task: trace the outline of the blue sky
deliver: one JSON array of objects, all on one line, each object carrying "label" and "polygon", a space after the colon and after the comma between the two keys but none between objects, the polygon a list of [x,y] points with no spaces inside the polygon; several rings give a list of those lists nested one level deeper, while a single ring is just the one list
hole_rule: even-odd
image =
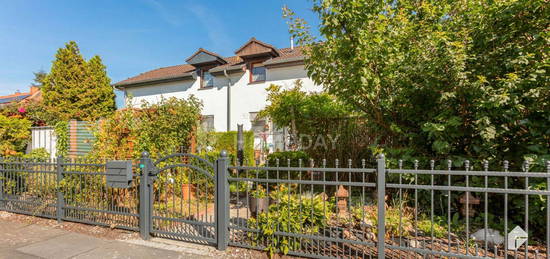
[{"label": "blue sky", "polygon": [[128,1],[102,0],[86,1],[0,0],[0,95],[11,94],[17,90],[26,91],[32,82],[34,71],[42,70],[49,71],[55,52],[68,41],[73,40],[77,42],[83,55],[87,59],[96,54],[101,56],[113,83],[155,68],[179,64],[183,64],[185,59],[200,47],[213,51],[225,56],[229,56],[252,36],[278,47],[289,47],[288,28],[281,12],[282,5],[287,5],[316,28],[318,20],[311,10],[312,3],[308,0],[206,0],[199,1],[187,0],[142,0]]}]

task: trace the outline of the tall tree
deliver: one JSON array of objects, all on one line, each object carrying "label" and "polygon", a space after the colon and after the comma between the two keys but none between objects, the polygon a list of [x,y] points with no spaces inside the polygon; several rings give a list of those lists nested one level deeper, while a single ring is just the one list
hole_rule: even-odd
[{"label": "tall tree", "polygon": [[114,91],[111,85],[111,81],[107,74],[106,68],[99,56],[95,55],[87,62],[88,76],[88,91],[85,92],[80,104],[82,110],[93,110],[100,117],[104,117],[112,113],[116,108]]},{"label": "tall tree", "polygon": [[109,79],[106,74],[105,67],[98,56],[94,56],[88,63],[82,56],[76,42],[72,41],[66,44],[64,48],[60,48],[57,53],[50,72],[47,76],[44,81],[43,93],[44,103],[48,110],[58,115],[61,120],[75,119],[80,120],[93,121],[110,114],[115,110],[114,93]]},{"label": "tall tree", "polygon": [[34,76],[33,82],[32,85],[33,86],[41,88],[43,86],[45,78],[46,78],[47,74],[44,70],[40,70],[36,72],[33,72]]},{"label": "tall tree", "polygon": [[443,157],[460,156],[522,160],[521,154],[528,154],[537,159],[550,158],[550,92],[548,72],[549,8],[546,0],[507,0],[485,1],[463,0],[382,0],[378,1],[352,0],[345,1],[325,0],[314,0],[314,10],[320,18],[321,44],[312,36],[306,23],[287,9],[284,14],[289,18],[290,30],[300,44],[306,45],[306,68],[310,77],[328,91],[364,113],[375,126],[384,141],[396,143],[412,149],[418,154]]}]

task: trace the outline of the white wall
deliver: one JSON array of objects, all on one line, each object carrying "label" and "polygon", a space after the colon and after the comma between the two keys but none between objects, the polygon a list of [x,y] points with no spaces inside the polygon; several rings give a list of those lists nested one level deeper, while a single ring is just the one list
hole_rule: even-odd
[{"label": "white wall", "polygon": [[31,127],[31,142],[28,148],[27,153],[31,151],[39,148],[43,148],[49,153],[51,158],[55,158],[57,152],[56,145],[57,141],[55,133],[53,127]]},{"label": "white wall", "polygon": [[[236,130],[238,124],[243,124],[245,130],[250,130],[251,126],[250,117],[250,112],[257,112],[263,109],[267,104],[266,100],[267,94],[266,88],[272,84],[280,85],[285,88],[291,88],[296,79],[301,79],[303,82],[303,89],[307,91],[319,91],[322,89],[315,85],[307,76],[303,65],[275,68],[268,69],[266,73],[266,81],[262,83],[249,84],[249,71],[242,73],[231,75],[231,80],[233,84],[231,87],[231,130]],[[143,101],[152,102],[150,103],[158,102],[162,97],[167,98],[171,97],[184,98],[194,95],[203,102],[203,115],[214,115],[214,126],[216,131],[223,131],[227,130],[227,90],[228,80],[223,76],[216,76],[214,80],[214,87],[207,89],[199,89],[200,79],[165,83],[147,86],[133,87],[126,88],[126,96],[133,96],[132,103],[135,108]]]}]

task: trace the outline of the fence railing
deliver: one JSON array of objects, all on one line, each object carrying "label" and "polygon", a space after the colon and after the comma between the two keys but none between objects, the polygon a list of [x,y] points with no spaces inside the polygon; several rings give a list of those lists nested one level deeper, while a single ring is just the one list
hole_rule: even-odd
[{"label": "fence railing", "polygon": [[[141,232],[144,238],[159,231],[160,225],[167,236],[181,234],[185,223],[208,227],[208,231],[195,231],[191,240],[206,239],[217,243],[219,249],[229,245],[314,258],[444,258],[549,258],[550,232],[550,162],[546,161],[544,165],[523,163],[516,171],[506,162],[499,164],[441,161],[389,161],[383,157],[372,160],[350,161],[277,161],[273,164],[227,166],[226,158],[221,158],[213,163],[200,166],[194,159],[184,159],[177,156],[172,164],[165,162],[158,168],[147,156],[140,162],[141,174],[135,174],[132,187],[128,189],[111,188],[106,185],[106,161],[79,159],[34,159],[0,158],[0,210],[84,223],[128,229]],[[173,223],[165,226],[153,220],[160,217]],[[176,174],[193,172],[192,177],[177,179]],[[199,190],[194,194],[183,194],[186,188]],[[193,179],[199,179],[201,184],[192,188]],[[215,174],[209,177],[204,167]],[[143,176],[148,181],[139,183]],[[173,170],[179,166],[186,170]],[[185,218],[176,219],[180,213]]]},{"label": "fence railing", "polygon": [[[105,160],[75,159],[34,159],[12,158],[0,158],[0,210],[55,219],[119,228],[137,231],[139,230],[138,197],[137,183],[131,189],[119,189],[107,187],[106,183]],[[139,183],[139,176],[135,175],[135,181]]]}]

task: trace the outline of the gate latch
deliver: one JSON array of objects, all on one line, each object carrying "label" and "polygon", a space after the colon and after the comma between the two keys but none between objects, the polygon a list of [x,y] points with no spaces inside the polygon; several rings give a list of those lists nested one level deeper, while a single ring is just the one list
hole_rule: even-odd
[{"label": "gate latch", "polygon": [[132,165],[132,161],[115,160],[113,161],[108,161],[106,164],[106,174],[107,186],[114,188],[129,188],[132,186],[133,178]]}]

